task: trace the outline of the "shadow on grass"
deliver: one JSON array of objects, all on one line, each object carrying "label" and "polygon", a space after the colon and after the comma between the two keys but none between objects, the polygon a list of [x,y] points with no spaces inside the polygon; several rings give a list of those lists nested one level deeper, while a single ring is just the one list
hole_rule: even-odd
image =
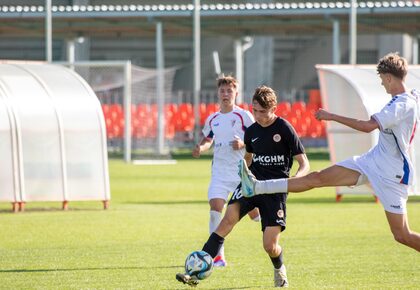
[{"label": "shadow on grass", "polygon": [[[258,286],[246,286],[244,287],[232,287],[226,288],[222,287],[212,288],[205,288],[203,289],[214,290],[227,290],[244,289],[266,289],[266,287]],[[174,288],[177,290],[185,290],[186,288],[184,287],[182,288]],[[202,285],[200,284],[197,286],[199,287]]]},{"label": "shadow on grass", "polygon": [[[342,202],[336,202],[334,197],[329,197],[327,198],[289,198],[287,201],[288,204],[319,204],[352,203],[370,203],[375,201],[373,197],[371,199],[367,198],[355,198],[347,199],[343,198]],[[206,204],[209,202],[201,200],[181,201],[171,201],[147,201],[143,202],[139,201],[137,202],[123,202],[126,204],[161,205],[170,205],[177,204],[181,205],[194,204]]]},{"label": "shadow on grass", "polygon": [[[63,272],[86,271],[92,271],[115,270],[132,270],[155,269],[166,269],[183,268],[183,264],[178,266],[167,266],[145,267],[114,267],[80,268],[74,268],[52,269],[14,269],[0,270],[0,274],[3,273],[36,273]],[[247,286],[245,287],[241,287],[219,288],[221,287],[215,288],[205,288],[210,289],[218,290],[223,289],[227,290],[240,289],[252,289],[263,288],[261,287]],[[178,288],[180,289],[186,289],[185,288]]]},{"label": "shadow on grass", "polygon": [[[233,287],[225,288],[221,287],[215,288],[205,288],[203,289],[214,290],[227,290],[244,289],[266,289],[266,287],[256,286],[247,286],[245,287]],[[177,290],[185,290],[186,288],[184,287],[182,288],[174,288]],[[200,283],[198,287],[200,287],[201,284]]]},{"label": "shadow on grass", "polygon": [[0,214],[4,213],[21,214],[27,212],[31,213],[32,212],[58,212],[87,211],[95,212],[98,211],[104,211],[104,209],[100,208],[74,208],[70,207],[69,209],[65,210],[64,210],[59,207],[30,207],[32,208],[27,208],[22,212],[18,212],[14,213],[11,209],[0,209]]},{"label": "shadow on grass", "polygon": [[247,286],[245,287],[237,287],[223,288],[217,287],[219,288],[207,288],[210,290],[226,290],[243,289],[256,289],[260,288],[261,289],[265,289],[265,287]]},{"label": "shadow on grass", "polygon": [[343,197],[341,201],[337,202],[335,199],[335,195],[330,197],[316,197],[318,198],[307,197],[301,198],[303,197],[296,197],[288,198],[287,203],[290,204],[334,204],[347,203],[345,204],[354,203],[374,203],[375,201],[374,197],[360,197],[354,198],[354,197],[346,199],[346,197]]},{"label": "shadow on grass", "polygon": [[178,204],[182,205],[191,204],[208,204],[208,201],[202,200],[191,200],[187,201],[149,201],[141,202],[143,201],[133,202],[122,202],[125,204],[135,204],[154,205],[169,205]]},{"label": "shadow on grass", "polygon": [[176,266],[167,266],[145,267],[105,267],[99,268],[101,267],[93,268],[74,268],[52,269],[16,269],[0,270],[0,273],[22,273],[43,272],[57,272],[78,271],[91,271],[112,270],[132,270],[153,269],[165,269],[179,268],[183,267],[183,265],[180,265]]},{"label": "shadow on grass", "polygon": [[329,160],[330,156],[328,151],[321,150],[317,151],[315,150],[313,151],[307,151],[306,153],[309,160],[325,160],[325,161]]},{"label": "shadow on grass", "polygon": [[[291,198],[289,193],[289,197],[287,201],[288,204],[338,204],[345,203],[343,204],[362,203],[375,203],[376,201],[374,195],[359,195],[361,196],[353,195],[343,195],[341,201],[337,202],[335,199],[335,196],[327,197],[300,197],[296,196]],[[409,198],[408,203],[420,203],[420,196],[413,196]],[[377,202],[380,203],[380,201]]]},{"label": "shadow on grass", "polygon": [[[178,160],[194,160],[197,158],[192,157],[192,153],[190,152],[185,152],[179,153],[179,152],[177,153],[172,153],[172,158]],[[213,157],[212,153],[210,152],[206,152],[200,155],[200,159],[210,159],[210,161]]]},{"label": "shadow on grass", "polygon": [[[372,196],[362,195],[364,196],[343,196],[342,200],[338,203],[335,199],[335,196],[319,197],[289,197],[286,202],[289,204],[349,204],[356,203],[354,204],[367,203],[375,203],[375,198]],[[124,204],[163,205],[180,204],[178,205],[197,204],[207,204],[209,201],[201,200],[194,200],[184,201],[180,200],[176,201],[168,200],[164,200],[160,201],[133,201],[121,202]],[[408,203],[420,203],[420,196],[413,196],[409,198]]]},{"label": "shadow on grass", "polygon": [[[319,197],[297,197],[299,196],[292,197],[288,197],[287,204],[364,204],[376,203],[373,196],[343,196],[342,200],[338,203],[335,199],[335,196]],[[107,211],[101,208],[70,208],[67,210],[62,210],[61,208],[51,207],[36,207],[32,208],[26,208],[24,212],[13,213],[11,209],[0,209],[0,214],[22,214],[26,212],[73,212],[71,211],[77,212],[81,211],[88,212],[92,212]],[[121,204],[138,205],[200,205],[209,203],[205,200],[190,200],[186,201],[180,200],[164,200],[160,201],[128,201],[114,202],[115,205]],[[410,196],[407,204],[420,204],[420,196]]]},{"label": "shadow on grass", "polygon": [[[309,160],[329,160],[329,152],[325,150],[310,150],[306,153]],[[196,159],[191,156],[191,152],[183,152],[181,153],[174,153],[172,154],[172,158],[178,160],[191,160]],[[206,152],[200,156],[200,159],[212,159],[213,155],[210,153]]]}]

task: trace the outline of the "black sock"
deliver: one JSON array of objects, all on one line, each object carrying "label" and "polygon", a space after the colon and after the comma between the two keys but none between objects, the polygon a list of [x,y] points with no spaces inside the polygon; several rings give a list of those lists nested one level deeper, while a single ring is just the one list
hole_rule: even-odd
[{"label": "black sock", "polygon": [[210,236],[207,241],[204,245],[202,249],[204,251],[208,253],[213,257],[214,259],[222,246],[224,242],[224,238],[213,232]]},{"label": "black sock", "polygon": [[275,269],[279,269],[282,266],[283,262],[283,250],[278,257],[270,257],[270,258]]}]

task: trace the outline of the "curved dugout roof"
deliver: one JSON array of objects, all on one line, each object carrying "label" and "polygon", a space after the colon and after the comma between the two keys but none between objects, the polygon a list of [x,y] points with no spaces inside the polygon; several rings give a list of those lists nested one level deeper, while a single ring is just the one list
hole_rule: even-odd
[{"label": "curved dugout roof", "polygon": [[84,80],[71,70],[61,66],[39,63],[16,63],[0,62],[0,201],[23,202],[30,201],[110,200],[110,196],[104,119],[97,97]]},{"label": "curved dugout roof", "polygon": [[[367,120],[373,114],[381,110],[391,98],[385,91],[377,74],[375,65],[359,65],[355,66],[347,65],[317,65],[319,79],[323,105],[327,109],[339,114],[355,118]],[[344,160],[354,155],[360,155],[367,151],[377,143],[378,133],[376,130],[370,134],[360,132],[335,122],[327,122],[327,133],[331,159],[332,163]],[[411,155],[414,164],[417,169],[416,174],[417,184],[414,190],[414,194],[420,195],[420,168],[420,134],[417,133],[413,142]],[[405,82],[409,88],[415,88],[419,89],[420,77],[420,66],[409,66],[409,73]],[[355,187],[357,188],[337,187],[337,194],[350,193],[373,193],[371,188],[366,186]]]}]

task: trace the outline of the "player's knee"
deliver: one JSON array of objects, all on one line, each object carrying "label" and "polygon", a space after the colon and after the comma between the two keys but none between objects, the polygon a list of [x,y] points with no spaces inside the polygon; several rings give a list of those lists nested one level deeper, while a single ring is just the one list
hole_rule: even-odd
[{"label": "player's knee", "polygon": [[215,211],[221,213],[222,213],[223,209],[223,206],[218,205],[210,204],[210,211]]},{"label": "player's knee", "polygon": [[269,256],[275,256],[278,251],[278,245],[275,243],[264,243],[264,246],[263,244],[264,249]]},{"label": "player's knee", "polygon": [[209,202],[210,207],[210,211],[216,211],[221,213],[223,211],[225,204],[224,200],[220,199],[211,199]]},{"label": "player's knee", "polygon": [[393,235],[396,242],[406,245],[409,243],[409,233],[399,232],[394,232]]}]

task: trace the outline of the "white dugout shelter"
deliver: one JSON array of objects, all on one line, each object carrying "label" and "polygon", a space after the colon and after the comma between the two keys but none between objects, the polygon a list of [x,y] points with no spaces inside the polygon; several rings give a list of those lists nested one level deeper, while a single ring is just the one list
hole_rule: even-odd
[{"label": "white dugout shelter", "polygon": [[40,63],[0,62],[0,202],[12,202],[14,211],[23,210],[24,202],[41,201],[61,201],[65,210],[69,201],[99,200],[104,202],[104,207],[107,208],[110,196],[105,124],[99,101],[93,91],[81,77],[71,70],[62,66]]},{"label": "white dugout shelter", "polygon": [[[392,98],[381,85],[381,81],[376,72],[376,65],[317,65],[319,79],[322,99],[323,107],[332,112],[346,116],[359,119],[367,120],[375,113],[380,111]],[[333,164],[355,155],[360,155],[366,152],[377,143],[379,132],[375,130],[369,134],[360,132],[335,122],[327,122],[327,135],[331,160]],[[412,189],[411,195],[420,195],[420,133],[417,133],[411,147],[411,157],[414,165],[417,169],[415,174],[417,183]],[[415,88],[420,89],[420,66],[410,66],[408,75],[406,79],[406,83],[409,89]],[[338,201],[342,194],[352,193],[355,194],[374,194],[373,189],[366,185],[353,188],[347,187],[337,187],[336,192]]]}]

